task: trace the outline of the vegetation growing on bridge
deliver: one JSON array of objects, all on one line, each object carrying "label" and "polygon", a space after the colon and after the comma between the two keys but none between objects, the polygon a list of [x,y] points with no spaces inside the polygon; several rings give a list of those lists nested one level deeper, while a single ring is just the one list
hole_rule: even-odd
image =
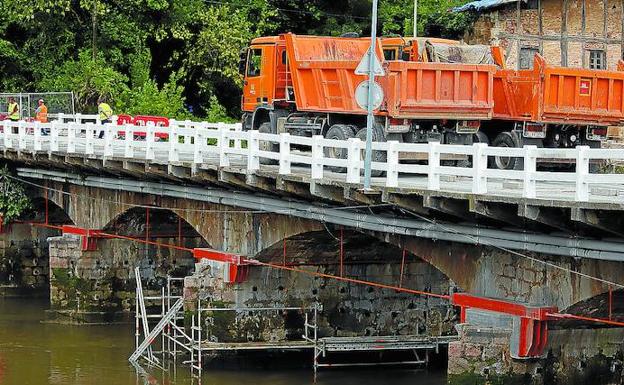
[{"label": "vegetation growing on bridge", "polygon": [[5,224],[10,222],[18,217],[27,210],[31,208],[31,204],[30,200],[26,194],[23,185],[9,176],[11,176],[10,172],[5,165],[0,171],[0,223]]},{"label": "vegetation growing on bridge", "polygon": [[[254,37],[291,31],[296,33],[338,35],[351,30],[367,36],[370,28],[370,0],[331,1],[327,0],[125,0],[35,0],[31,1],[4,1],[0,5],[0,91],[74,91],[78,98],[78,109],[82,112],[92,112],[99,97],[104,96],[111,100],[117,112],[164,115],[185,118],[195,116],[221,121],[225,116],[238,117],[240,80],[237,70],[240,50]],[[467,0],[419,0],[419,28],[422,33],[437,36],[460,37],[469,24],[471,15],[448,13],[449,8]],[[413,0],[380,0],[380,29],[382,34],[411,34]]]}]

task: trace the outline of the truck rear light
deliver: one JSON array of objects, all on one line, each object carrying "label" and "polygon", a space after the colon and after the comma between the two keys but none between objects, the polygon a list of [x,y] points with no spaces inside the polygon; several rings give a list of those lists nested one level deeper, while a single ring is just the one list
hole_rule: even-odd
[{"label": "truck rear light", "polygon": [[477,120],[466,120],[464,121],[458,121],[456,125],[456,132],[460,134],[474,134],[479,130],[481,121]]},{"label": "truck rear light", "polygon": [[525,122],[523,129],[523,136],[527,138],[540,138],[542,139],[546,137],[546,133],[547,125],[543,124],[531,122]]},{"label": "truck rear light", "polygon": [[411,122],[407,119],[386,118],[386,132],[391,133],[405,133],[409,132],[411,127],[410,123]]},{"label": "truck rear light", "polygon": [[608,130],[607,127],[597,126],[589,126],[587,132],[587,139],[590,140],[604,140],[606,139]]}]

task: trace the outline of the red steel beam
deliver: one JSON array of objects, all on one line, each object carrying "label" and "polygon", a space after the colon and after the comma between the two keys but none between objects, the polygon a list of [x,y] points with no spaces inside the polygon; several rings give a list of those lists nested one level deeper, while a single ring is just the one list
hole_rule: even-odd
[{"label": "red steel beam", "polygon": [[540,307],[528,306],[521,303],[485,297],[477,296],[465,293],[455,293],[451,295],[451,303],[462,308],[472,308],[527,318],[537,320],[548,320],[548,315],[558,311],[557,307]]}]

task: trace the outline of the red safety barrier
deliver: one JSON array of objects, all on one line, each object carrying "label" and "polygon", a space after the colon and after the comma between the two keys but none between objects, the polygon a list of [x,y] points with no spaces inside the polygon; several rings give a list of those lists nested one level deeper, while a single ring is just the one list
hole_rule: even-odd
[{"label": "red safety barrier", "polygon": [[134,120],[132,116],[125,114],[121,114],[117,116],[117,125],[134,124]]},{"label": "red safety barrier", "polygon": [[[131,124],[137,126],[146,126],[152,124],[157,127],[169,127],[169,119],[165,117],[151,116],[146,116],[140,115],[133,117],[126,114],[118,115],[117,122],[118,125]],[[162,140],[168,140],[169,134],[165,132],[155,132],[155,137]],[[144,139],[146,136],[146,132],[134,131],[134,136]],[[119,135],[125,136],[125,131],[119,131]]]}]

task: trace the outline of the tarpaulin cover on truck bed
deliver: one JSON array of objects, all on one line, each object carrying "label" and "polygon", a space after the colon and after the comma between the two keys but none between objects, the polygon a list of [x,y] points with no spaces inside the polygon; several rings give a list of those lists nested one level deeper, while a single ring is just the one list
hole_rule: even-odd
[{"label": "tarpaulin cover on truck bed", "polygon": [[426,45],[426,49],[430,62],[451,63],[476,64],[495,64],[490,47],[483,45],[453,45],[437,43],[433,43],[427,40]]}]

